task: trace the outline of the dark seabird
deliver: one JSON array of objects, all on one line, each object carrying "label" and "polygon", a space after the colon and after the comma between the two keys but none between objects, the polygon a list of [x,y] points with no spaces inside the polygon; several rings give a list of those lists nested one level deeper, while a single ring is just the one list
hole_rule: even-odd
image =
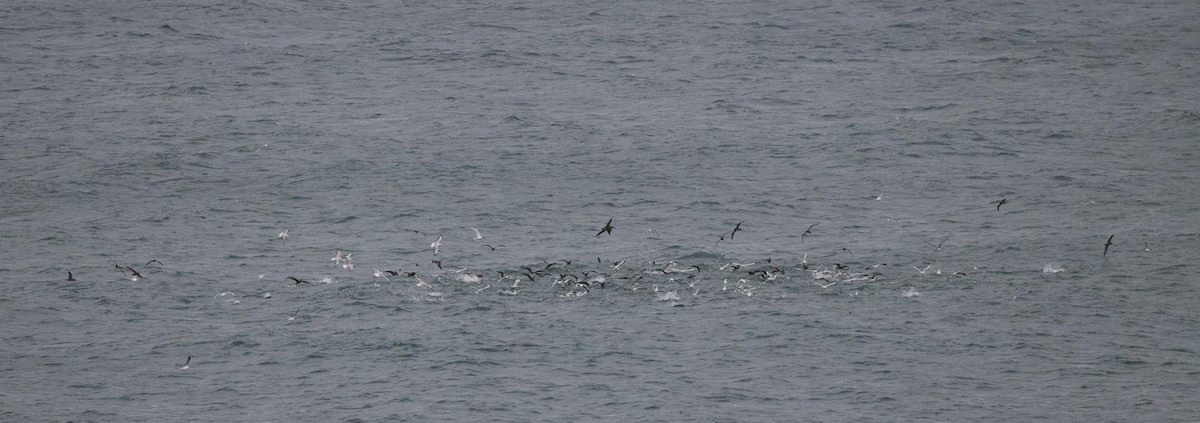
[{"label": "dark seabird", "polygon": [[309,281],[290,276],[286,278],[292,280],[297,284],[306,283],[312,284]]},{"label": "dark seabird", "polygon": [[610,218],[605,225],[596,235],[597,236],[598,236],[607,232],[610,236],[613,228],[614,227],[610,224],[612,223],[612,218]]},{"label": "dark seabird", "polygon": [[179,368],[181,369],[179,370],[186,370],[190,368],[190,364],[191,356],[188,356],[183,366]]},{"label": "dark seabird", "polygon": [[152,259],[146,263],[146,266],[150,265],[152,263],[157,263],[161,266],[165,266],[162,262],[155,259]]},{"label": "dark seabird", "polygon": [[125,266],[125,269],[129,270],[136,280],[136,279],[140,279],[144,278],[141,274],[129,266]]},{"label": "dark seabird", "polygon": [[734,228],[731,232],[723,234],[720,236],[716,244],[719,245],[720,242],[726,240],[726,236],[727,238],[732,240],[736,232],[740,230],[740,225],[745,221],[737,223]]},{"label": "dark seabird", "polygon": [[997,204],[996,211],[999,211],[1001,206],[1007,203],[1007,199],[1005,198],[996,202]]},{"label": "dark seabird", "polygon": [[68,274],[68,278],[65,280],[70,281],[76,281],[76,280],[73,276],[72,272],[69,271]]},{"label": "dark seabird", "polygon": [[1109,247],[1113,245],[1112,241],[1115,234],[1111,234],[1106,243],[1104,247],[1103,257],[1104,256],[1106,256],[1107,252],[1109,249]]},{"label": "dark seabird", "polygon": [[[927,260],[931,259],[936,253],[942,249],[942,245],[949,239],[947,238],[940,241],[935,247],[934,245],[935,249],[933,253],[931,253],[931,254]],[[932,244],[927,244],[932,246]]]},{"label": "dark seabird", "polygon": [[432,260],[432,263],[436,264],[439,270],[441,270],[443,269],[442,264],[443,260]]},{"label": "dark seabird", "polygon": [[802,243],[804,242],[804,238],[809,235],[811,234],[811,232],[812,228],[816,226],[818,224],[811,224],[802,235]]}]

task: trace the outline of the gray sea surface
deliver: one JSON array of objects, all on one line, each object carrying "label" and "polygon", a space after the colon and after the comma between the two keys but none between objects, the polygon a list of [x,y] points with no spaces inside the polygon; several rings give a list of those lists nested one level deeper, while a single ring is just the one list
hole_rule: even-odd
[{"label": "gray sea surface", "polygon": [[1200,3],[1193,1],[596,1],[188,1],[13,1],[0,8],[0,421],[464,421],[1183,422],[1200,417],[1200,323],[1197,263],[1200,253]]}]

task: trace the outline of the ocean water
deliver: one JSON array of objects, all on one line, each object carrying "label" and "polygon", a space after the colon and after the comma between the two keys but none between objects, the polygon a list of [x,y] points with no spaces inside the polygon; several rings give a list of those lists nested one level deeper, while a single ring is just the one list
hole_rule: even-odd
[{"label": "ocean water", "polygon": [[[1200,294],[1196,293],[1200,226],[1197,149],[1200,129],[1200,2],[768,2],[397,2],[209,1],[184,4],[120,1],[12,1],[0,8],[0,421],[57,421],[1194,421],[1200,414]],[[612,218],[612,234],[595,235]]]}]

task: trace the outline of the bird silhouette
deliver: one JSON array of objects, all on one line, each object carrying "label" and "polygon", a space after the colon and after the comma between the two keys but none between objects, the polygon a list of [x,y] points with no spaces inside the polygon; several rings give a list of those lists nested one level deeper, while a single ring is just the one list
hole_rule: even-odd
[{"label": "bird silhouette", "polygon": [[612,218],[610,218],[605,225],[596,235],[597,236],[601,235],[602,234],[607,233],[610,235],[613,228],[612,223]]}]

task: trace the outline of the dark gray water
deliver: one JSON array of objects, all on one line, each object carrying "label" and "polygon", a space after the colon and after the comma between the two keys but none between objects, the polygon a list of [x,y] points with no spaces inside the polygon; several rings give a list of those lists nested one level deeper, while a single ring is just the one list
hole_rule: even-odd
[{"label": "dark gray water", "polygon": [[[1200,226],[1197,147],[1200,123],[1200,3],[1188,1],[1112,2],[604,2],[575,5],[541,2],[216,2],[177,5],[154,2],[8,2],[0,8],[0,252],[0,419],[8,421],[1050,421],[1194,421],[1200,413],[1200,294],[1196,293]],[[585,290],[564,274],[606,278]],[[352,255],[352,272],[331,259],[339,250]],[[416,273],[375,278],[372,268]],[[615,230],[595,236],[610,217]]]}]

